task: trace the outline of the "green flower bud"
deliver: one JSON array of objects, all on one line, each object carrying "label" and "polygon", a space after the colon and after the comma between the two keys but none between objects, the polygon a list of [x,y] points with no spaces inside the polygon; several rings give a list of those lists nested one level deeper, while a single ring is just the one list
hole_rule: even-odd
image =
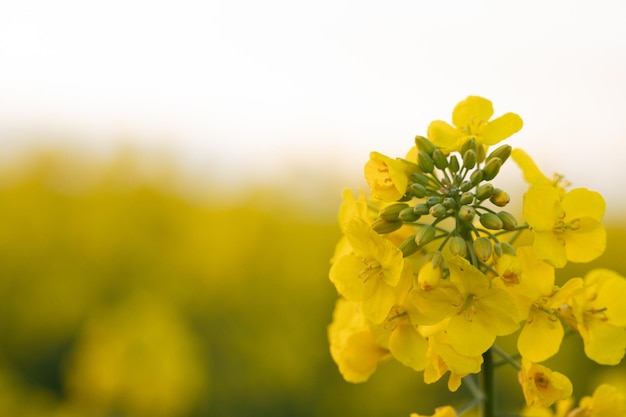
[{"label": "green flower bud", "polygon": [[405,203],[393,203],[381,209],[379,213],[379,217],[386,221],[392,222],[398,220],[398,216],[401,211],[410,206]]},{"label": "green flower bud", "polygon": [[442,267],[444,263],[444,259],[440,251],[434,251],[436,252],[432,252],[427,255],[427,259],[430,259],[431,263],[434,268]]},{"label": "green flower bud", "polygon": [[458,255],[464,257],[467,255],[467,245],[465,241],[462,237],[458,236],[457,236],[450,238],[449,244],[449,248],[453,256],[454,255]]},{"label": "green flower bud", "polygon": [[409,190],[412,195],[418,198],[420,198],[424,197],[427,193],[427,192],[426,188],[422,185],[418,183],[414,183],[409,186]]},{"label": "green flower bud", "polygon": [[434,238],[436,233],[436,229],[431,225],[425,225],[420,228],[420,231],[416,234],[415,241],[417,245],[422,246],[427,244],[431,242]]},{"label": "green flower bud", "polygon": [[490,202],[499,207],[503,207],[507,205],[510,201],[510,197],[509,194],[504,191],[500,189],[495,189],[492,194],[490,198]]},{"label": "green flower bud", "polygon": [[414,207],[409,207],[402,210],[399,214],[399,220],[403,221],[404,222],[412,222],[416,221],[420,218],[419,214],[415,213]]},{"label": "green flower bud", "polygon": [[460,184],[459,188],[462,192],[466,192],[470,190],[473,187],[470,181],[465,180]]},{"label": "green flower bud", "polygon": [[488,162],[493,158],[498,158],[501,160],[502,164],[504,164],[510,155],[513,148],[509,145],[505,144],[506,145],[502,145],[490,153],[486,160]]},{"label": "green flower bud", "polygon": [[471,192],[467,191],[468,192],[465,192],[461,195],[460,200],[461,204],[467,205],[468,204],[472,204],[474,200],[474,196]]},{"label": "green flower bud", "polygon": [[485,159],[487,147],[486,145],[478,145],[476,149],[476,159],[478,163],[482,163]]},{"label": "green flower bud", "polygon": [[428,185],[430,181],[428,176],[422,173],[417,173],[413,172],[415,173],[411,173],[409,177],[411,181],[420,184],[424,186]]},{"label": "green flower bud", "polygon": [[470,178],[471,186],[475,186],[480,183],[483,179],[483,174],[482,170],[475,170],[470,176]]},{"label": "green flower bud", "polygon": [[433,217],[438,218],[444,217],[447,213],[447,209],[443,204],[439,203],[431,207],[429,212]]},{"label": "green flower bud", "polygon": [[503,254],[516,255],[516,251],[515,250],[511,244],[507,242],[500,242],[500,244],[502,251]]},{"label": "green flower bud", "polygon": [[418,154],[418,165],[421,170],[426,173],[431,173],[434,169],[434,163],[431,157],[424,151],[419,151]]},{"label": "green flower bud", "polygon": [[449,159],[449,168],[452,173],[455,173],[459,171],[460,167],[457,156],[455,155],[451,155]]},{"label": "green flower bud", "polygon": [[516,229],[517,225],[517,221],[515,217],[510,213],[505,211],[500,211],[497,215],[502,221],[503,225],[502,227],[504,230],[511,231]]},{"label": "green flower bud", "polygon": [[500,243],[498,242],[493,244],[493,248],[494,256],[499,258],[500,257],[502,256],[502,248]]},{"label": "green flower bud", "polygon": [[473,241],[473,245],[474,251],[477,257],[481,262],[485,262],[491,257],[492,253],[492,245],[490,240],[484,237],[479,237]]},{"label": "green flower bud", "polygon": [[376,218],[371,225],[373,230],[380,234],[385,234],[390,233],[402,227],[403,223],[402,221],[394,221],[390,222],[385,220],[381,218]]},{"label": "green flower bud", "polygon": [[448,160],[444,154],[440,149],[435,149],[432,155],[433,160],[435,165],[437,168],[442,170],[448,167]]},{"label": "green flower bud", "polygon": [[461,152],[462,156],[463,155],[469,150],[476,152],[476,142],[474,138],[472,138],[468,140],[462,145]]},{"label": "green flower bud", "polygon": [[477,189],[475,195],[476,199],[480,201],[490,197],[493,193],[494,189],[493,185],[489,183],[484,183],[486,184],[481,184]]},{"label": "green flower bud", "polygon": [[422,151],[427,153],[429,156],[434,154],[433,153],[436,149],[436,147],[430,140],[425,137],[419,135],[415,137],[415,142],[418,149],[418,151]]},{"label": "green flower bud", "polygon": [[426,203],[431,207],[442,202],[442,198],[437,196],[431,196],[427,198]]},{"label": "green flower bud", "polygon": [[429,214],[430,208],[430,207],[428,204],[424,203],[420,203],[413,207],[414,213],[420,215],[425,215]]},{"label": "green flower bud", "polygon": [[460,220],[461,220],[465,222],[471,222],[473,219],[476,213],[474,208],[468,205],[463,205],[459,210],[458,216]]},{"label": "green flower bud", "polygon": [[456,203],[455,199],[448,197],[446,199],[445,197],[442,204],[448,209],[452,209],[456,208]]},{"label": "green flower bud", "polygon": [[403,254],[403,258],[411,255],[419,250],[419,246],[416,242],[416,237],[417,236],[413,235],[406,239],[401,243],[399,248]]},{"label": "green flower bud", "polygon": [[500,168],[501,168],[502,162],[499,158],[493,158],[482,168],[483,175],[483,179],[487,181],[491,180],[496,177],[499,172]]},{"label": "green flower bud", "polygon": [[481,224],[488,229],[495,230],[501,230],[503,227],[503,221],[495,214],[487,212],[482,214],[479,219]]},{"label": "green flower bud", "polygon": [[470,149],[463,154],[463,166],[467,169],[473,169],[476,163],[476,152]]}]

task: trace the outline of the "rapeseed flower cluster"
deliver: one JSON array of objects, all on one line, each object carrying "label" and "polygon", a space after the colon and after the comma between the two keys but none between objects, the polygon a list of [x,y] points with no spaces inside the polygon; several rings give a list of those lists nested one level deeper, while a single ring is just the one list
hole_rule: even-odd
[{"label": "rapeseed flower cluster", "polygon": [[[472,95],[455,106],[451,124],[438,120],[429,124],[427,137],[419,136],[403,158],[393,158],[373,151],[363,170],[370,192],[345,190],[338,220],[343,234],[336,247],[329,275],[339,295],[329,332],[331,354],[345,380],[364,383],[382,362],[391,358],[423,374],[425,383],[434,383],[448,373],[448,389],[454,392],[465,382],[475,394],[475,401],[457,410],[449,406],[439,407],[433,416],[454,416],[478,405],[486,417],[495,415],[492,394],[493,353],[515,367],[528,409],[551,411],[554,404],[572,404],[572,383],[565,375],[540,364],[558,353],[567,327],[582,338],[586,355],[601,365],[616,365],[623,359],[626,346],[626,279],[613,271],[602,269],[591,270],[585,277],[573,277],[560,286],[555,285],[555,270],[571,262],[589,262],[602,254],[606,246],[606,233],[602,223],[606,203],[599,193],[583,188],[570,188],[561,175],[548,179],[525,152],[500,142],[522,129],[522,119],[512,112],[494,119],[491,101]],[[492,183],[509,157],[517,163],[529,187],[523,197],[522,220],[504,209],[510,201],[509,194]],[[566,416],[626,416],[621,395],[614,388],[601,386],[593,397],[586,398]],[[497,347],[498,337],[516,333],[520,362]],[[521,233],[533,234],[532,244],[525,246],[516,243]],[[485,383],[480,391],[471,374],[483,375]],[[609,402],[616,411],[606,412]]]}]

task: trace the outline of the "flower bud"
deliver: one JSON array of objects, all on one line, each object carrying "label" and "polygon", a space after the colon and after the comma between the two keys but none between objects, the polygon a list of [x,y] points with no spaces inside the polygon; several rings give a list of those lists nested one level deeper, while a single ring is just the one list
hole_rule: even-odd
[{"label": "flower bud", "polygon": [[427,192],[426,188],[422,185],[418,183],[414,183],[409,186],[409,190],[412,195],[418,198],[420,198],[424,197],[427,193]]},{"label": "flower bud", "polygon": [[471,222],[473,219],[476,213],[474,208],[468,205],[463,205],[459,210],[458,216],[460,220],[461,220],[465,222]]},{"label": "flower bud", "polygon": [[477,257],[481,262],[485,262],[491,257],[492,251],[492,245],[490,240],[484,237],[479,237],[474,240],[473,245],[474,251]]},{"label": "flower bud", "polygon": [[516,255],[516,251],[515,250],[511,244],[507,242],[500,242],[500,246],[503,254],[513,255],[514,256]]},{"label": "flower bud", "polygon": [[493,158],[498,158],[500,159],[502,164],[504,164],[510,155],[511,153],[512,148],[509,144],[504,144],[499,147],[490,153],[486,160],[488,162]]},{"label": "flower bud", "polygon": [[475,172],[474,170],[470,176],[470,182],[472,187],[475,186],[480,183],[483,179],[483,174],[482,170],[476,170]]},{"label": "flower bud", "polygon": [[444,217],[447,213],[447,208],[441,203],[437,203],[439,204],[436,204],[430,208],[429,212],[433,217],[438,218]]},{"label": "flower bud", "polygon": [[466,151],[463,155],[463,166],[467,169],[473,169],[476,163],[476,152],[470,149]]},{"label": "flower bud", "polygon": [[426,173],[431,173],[434,169],[434,163],[431,157],[424,151],[419,151],[418,154],[418,165],[421,170]]},{"label": "flower bud", "polygon": [[421,215],[425,215],[429,214],[430,208],[431,207],[427,204],[425,203],[422,203],[415,205],[413,208],[415,214]]},{"label": "flower bud", "polygon": [[482,214],[479,219],[481,224],[488,229],[495,230],[501,230],[503,227],[503,221],[495,214],[487,212]]},{"label": "flower bud", "polygon": [[407,207],[399,213],[398,217],[400,221],[407,222],[412,222],[416,221],[420,218],[419,214],[415,213],[414,207]]},{"label": "flower bud", "polygon": [[460,184],[459,189],[464,192],[466,192],[470,190],[473,186],[470,181],[465,180]]},{"label": "flower bud", "polygon": [[459,159],[455,156],[457,155],[451,155],[449,159],[449,168],[452,173],[455,173],[459,171],[460,167],[458,160]]},{"label": "flower bud", "polygon": [[458,236],[456,236],[451,238],[449,244],[449,248],[453,256],[454,255],[458,255],[464,258],[467,254],[467,245],[465,241],[462,237]]},{"label": "flower bud", "polygon": [[476,159],[478,163],[482,163],[485,159],[487,147],[486,145],[478,145],[476,149]]},{"label": "flower bud", "polygon": [[419,250],[419,246],[416,242],[416,237],[417,236],[413,235],[406,239],[400,244],[399,248],[403,254],[403,258],[411,255]]},{"label": "flower bud", "polygon": [[[427,291],[432,289],[437,286],[437,285],[441,279],[443,274],[441,265],[441,261],[437,262],[433,256],[432,261],[428,261],[420,268],[417,279],[420,288]],[[438,257],[441,258],[441,255]]]},{"label": "flower bud", "polygon": [[465,192],[460,196],[460,200],[461,204],[467,205],[468,204],[472,204],[474,200],[474,196],[471,192],[467,191],[469,192]]},{"label": "flower bud", "polygon": [[371,225],[373,230],[380,234],[387,234],[399,229],[403,225],[403,221],[394,221],[390,222],[385,220],[381,218],[376,218]]},{"label": "flower bud", "polygon": [[512,231],[516,229],[517,225],[517,221],[515,217],[510,213],[505,211],[501,211],[496,215],[499,217],[503,224],[502,228],[508,231]]},{"label": "flower bud", "polygon": [[415,137],[415,142],[418,149],[418,151],[422,151],[426,153],[430,156],[431,155],[433,155],[433,153],[436,149],[436,147],[430,140],[425,137],[419,135]]},{"label": "flower bud", "polygon": [[431,196],[427,198],[426,203],[431,207],[442,202],[442,198],[438,196]]},{"label": "flower bud", "polygon": [[476,199],[480,201],[490,197],[493,193],[494,189],[493,185],[489,183],[484,183],[486,184],[481,184],[477,189],[475,195]]},{"label": "flower bud", "polygon": [[442,204],[448,209],[452,209],[456,208],[456,203],[455,199],[448,197],[446,198],[444,198]]},{"label": "flower bud", "polygon": [[476,152],[476,142],[474,138],[472,138],[470,139],[465,141],[461,148],[461,154],[463,155],[469,150]]},{"label": "flower bud", "polygon": [[420,173],[412,172],[409,177],[411,181],[420,184],[426,187],[429,183],[429,177],[422,173]]},{"label": "flower bud", "polygon": [[444,154],[440,149],[435,149],[432,155],[432,158],[436,167],[442,170],[448,167],[448,160]]},{"label": "flower bud", "polygon": [[502,255],[502,248],[500,242],[498,242],[493,244],[493,248],[494,256],[498,258],[500,258]]},{"label": "flower bud", "polygon": [[431,242],[434,238],[436,233],[436,229],[431,225],[425,225],[420,228],[420,231],[416,234],[415,241],[420,247]]},{"label": "flower bud", "polygon": [[490,198],[490,202],[499,207],[503,207],[507,205],[510,201],[510,197],[509,194],[504,191],[500,189],[495,189],[493,193]]},{"label": "flower bud", "polygon": [[493,158],[482,168],[483,175],[483,179],[487,181],[491,180],[496,177],[499,172],[502,162],[499,158]]},{"label": "flower bud", "polygon": [[398,216],[401,211],[410,206],[405,203],[394,203],[382,208],[379,213],[379,217],[385,221],[392,222],[398,220]]}]

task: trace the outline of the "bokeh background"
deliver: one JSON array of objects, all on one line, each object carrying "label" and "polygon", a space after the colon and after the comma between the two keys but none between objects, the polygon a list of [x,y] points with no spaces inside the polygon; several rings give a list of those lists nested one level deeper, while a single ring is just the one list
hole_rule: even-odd
[{"label": "bokeh background", "polygon": [[[526,149],[546,173],[561,172],[576,186],[601,191],[607,202],[608,251],[591,265],[570,265],[559,273],[559,280],[581,275],[598,265],[626,274],[622,251],[626,241],[622,148],[626,133],[623,117],[626,91],[626,3],[619,1],[511,1],[374,2],[132,1],[93,2],[28,0],[0,5],[0,416],[245,416],[407,415],[414,410],[425,414],[444,402],[460,406],[470,394],[446,395],[445,382],[425,387],[422,376],[394,362],[384,363],[367,384],[354,385],[343,382],[328,353],[326,330],[337,294],[327,278],[330,257],[340,233],[335,218],[343,187],[363,188],[362,167],[371,150],[401,157],[433,119],[449,120],[453,105],[470,94],[492,99],[497,115],[512,111],[521,115],[526,125],[509,143]],[[563,355],[547,363],[573,378],[577,397],[591,393],[601,378],[624,387],[625,367],[598,367],[581,355],[581,342],[574,337],[564,342]],[[501,370],[502,409],[514,411],[522,402],[513,371]],[[519,207],[524,185],[516,167],[509,162],[498,179]]]}]

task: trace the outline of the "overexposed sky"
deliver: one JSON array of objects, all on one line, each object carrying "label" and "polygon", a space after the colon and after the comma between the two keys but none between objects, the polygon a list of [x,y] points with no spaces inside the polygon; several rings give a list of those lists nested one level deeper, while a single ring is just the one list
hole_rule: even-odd
[{"label": "overexposed sky", "polygon": [[453,106],[468,95],[480,95],[493,100],[496,116],[511,111],[521,115],[526,125],[509,143],[526,149],[546,172],[563,172],[575,185],[597,189],[616,201],[622,193],[621,181],[626,171],[621,155],[626,134],[623,118],[626,94],[626,2],[622,1],[344,1],[160,1],[134,0],[101,2],[27,0],[0,4],[0,152],[6,154],[27,146],[21,134],[46,130],[71,137],[77,147],[108,152],[129,136],[142,150],[167,150],[203,175],[232,180],[268,181],[297,169],[360,174],[371,150],[402,157],[416,134],[423,134],[432,119],[449,120]]}]

